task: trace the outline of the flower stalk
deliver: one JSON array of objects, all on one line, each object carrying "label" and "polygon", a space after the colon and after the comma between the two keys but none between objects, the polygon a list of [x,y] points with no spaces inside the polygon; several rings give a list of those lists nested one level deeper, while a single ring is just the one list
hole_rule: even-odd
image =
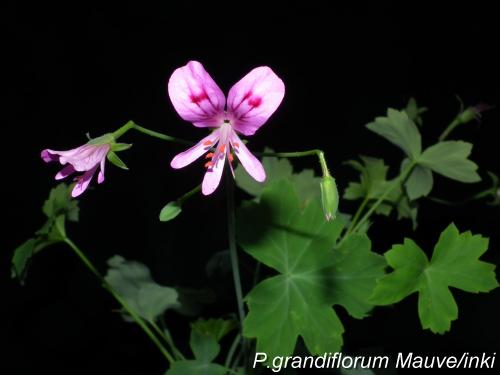
[{"label": "flower stalk", "polygon": [[176,361],[173,357],[161,343],[157,336],[152,331],[141,317],[135,313],[135,311],[131,308],[128,305],[113,289],[92,263],[78,246],[66,236],[63,240],[74,252],[90,271],[99,279],[103,286],[120,304],[130,316],[141,328],[156,346],[168,361],[171,364]]},{"label": "flower stalk", "polygon": [[133,121],[128,121],[127,123],[118,129],[114,132],[112,134],[115,140],[116,140],[132,129],[155,138],[161,139],[162,140],[180,144],[187,145],[191,145],[194,143],[180,138],[174,137],[158,132],[148,129],[138,125]]}]

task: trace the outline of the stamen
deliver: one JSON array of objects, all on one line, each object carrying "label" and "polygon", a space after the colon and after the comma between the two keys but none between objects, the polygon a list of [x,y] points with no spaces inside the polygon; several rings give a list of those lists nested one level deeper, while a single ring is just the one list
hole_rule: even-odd
[{"label": "stamen", "polygon": [[233,145],[233,148],[237,149],[239,147],[239,143],[237,142],[235,142],[231,145]]},{"label": "stamen", "polygon": [[205,163],[204,167],[206,168],[210,168],[214,166],[214,162],[210,161],[206,163]]},{"label": "stamen", "polygon": [[219,147],[219,151],[222,153],[224,153],[226,148],[226,146],[224,143],[223,145]]},{"label": "stamen", "polygon": [[232,153],[230,153],[228,157],[229,161],[229,162],[233,162],[234,158]]},{"label": "stamen", "polygon": [[205,159],[213,158],[214,154],[215,153],[209,152],[211,153],[207,153],[205,156]]},{"label": "stamen", "polygon": [[214,143],[210,140],[206,140],[203,144],[203,145],[208,146],[213,144]]}]

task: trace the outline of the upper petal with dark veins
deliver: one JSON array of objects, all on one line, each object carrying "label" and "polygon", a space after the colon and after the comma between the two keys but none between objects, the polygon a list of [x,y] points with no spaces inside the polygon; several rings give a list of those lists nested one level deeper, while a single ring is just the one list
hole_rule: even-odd
[{"label": "upper petal with dark veins", "polygon": [[217,127],[221,125],[224,119],[224,110],[226,102],[224,94],[215,82],[204,68],[202,64],[196,61],[190,61],[188,64],[175,70],[168,82],[168,90],[169,96],[174,107],[180,116],[185,120],[191,122],[198,127]]},{"label": "upper petal with dark veins", "polygon": [[243,134],[249,136],[254,134],[268,119],[276,110],[280,104],[284,96],[285,88],[283,81],[267,66],[255,68],[232,87],[229,92],[227,104],[228,117],[234,129]]}]

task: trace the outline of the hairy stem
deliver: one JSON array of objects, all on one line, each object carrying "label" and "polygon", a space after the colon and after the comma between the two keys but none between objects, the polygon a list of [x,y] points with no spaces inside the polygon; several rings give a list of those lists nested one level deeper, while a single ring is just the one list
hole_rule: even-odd
[{"label": "hairy stem", "polygon": [[166,349],[140,316],[137,315],[133,309],[129,307],[127,303],[118,295],[91,262],[75,243],[72,242],[69,238],[65,238],[64,241],[75,253],[78,257],[86,266],[101,282],[104,287],[121,305],[124,309],[131,317],[142,329],[146,334],[150,338],[160,351],[171,364],[175,361],[171,354]]},{"label": "hairy stem", "polygon": [[444,141],[448,136],[457,126],[461,124],[461,121],[457,118],[455,118],[447,127],[438,138],[439,141]]},{"label": "hairy stem", "polygon": [[187,145],[193,145],[194,143],[189,141],[174,137],[158,132],[145,128],[136,124],[131,120],[124,125],[113,133],[114,138],[117,139],[123,135],[130,130],[133,129],[149,136],[163,140],[180,144]]},{"label": "hairy stem", "polygon": [[[242,289],[237,250],[235,234],[235,220],[234,197],[234,183],[229,168],[226,168],[226,186],[227,208],[227,220],[228,236],[229,248],[233,278],[236,294],[238,310],[238,314],[240,323],[240,332],[242,332],[243,327],[243,323],[245,319],[245,314]],[[241,337],[243,348],[246,352],[245,344],[243,338]]]},{"label": "hairy stem", "polygon": [[308,156],[312,156],[316,155],[320,164],[322,171],[323,177],[330,176],[330,175],[324,155],[323,151],[319,149],[315,149],[311,150],[294,152],[269,152],[255,153],[256,155],[263,156],[271,156],[287,158],[302,157]]},{"label": "hairy stem", "polygon": [[197,186],[177,199],[177,203],[178,202],[181,204],[185,202],[187,200],[192,196],[196,194],[201,191],[201,185],[199,185]]},{"label": "hairy stem", "polygon": [[162,327],[161,328],[153,321],[154,322],[150,322],[150,323],[153,328],[164,341],[169,345],[170,349],[178,359],[183,360],[185,360],[185,357],[176,346],[173,341],[170,333],[168,329],[165,324],[162,323]]},{"label": "hairy stem", "polygon": [[239,332],[235,337],[229,349],[224,365],[227,368],[233,368],[232,364],[233,358],[235,354],[238,347],[242,340],[242,336]]},{"label": "hairy stem", "polygon": [[369,198],[367,195],[359,206],[352,220],[346,233],[346,235],[350,234],[352,232],[356,225],[368,202],[369,202]]}]

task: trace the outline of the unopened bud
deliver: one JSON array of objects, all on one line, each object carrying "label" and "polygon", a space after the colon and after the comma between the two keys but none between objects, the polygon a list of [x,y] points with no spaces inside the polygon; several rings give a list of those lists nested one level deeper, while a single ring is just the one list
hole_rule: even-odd
[{"label": "unopened bud", "polygon": [[335,180],[332,176],[328,175],[323,177],[320,184],[321,190],[322,202],[324,214],[327,221],[334,219],[338,208],[339,199],[338,192]]},{"label": "unopened bud", "polygon": [[482,112],[492,109],[493,107],[487,104],[486,104],[481,103],[474,106],[471,106],[467,108],[457,116],[457,119],[460,123],[465,124],[471,121],[475,120],[479,120],[481,117]]}]

